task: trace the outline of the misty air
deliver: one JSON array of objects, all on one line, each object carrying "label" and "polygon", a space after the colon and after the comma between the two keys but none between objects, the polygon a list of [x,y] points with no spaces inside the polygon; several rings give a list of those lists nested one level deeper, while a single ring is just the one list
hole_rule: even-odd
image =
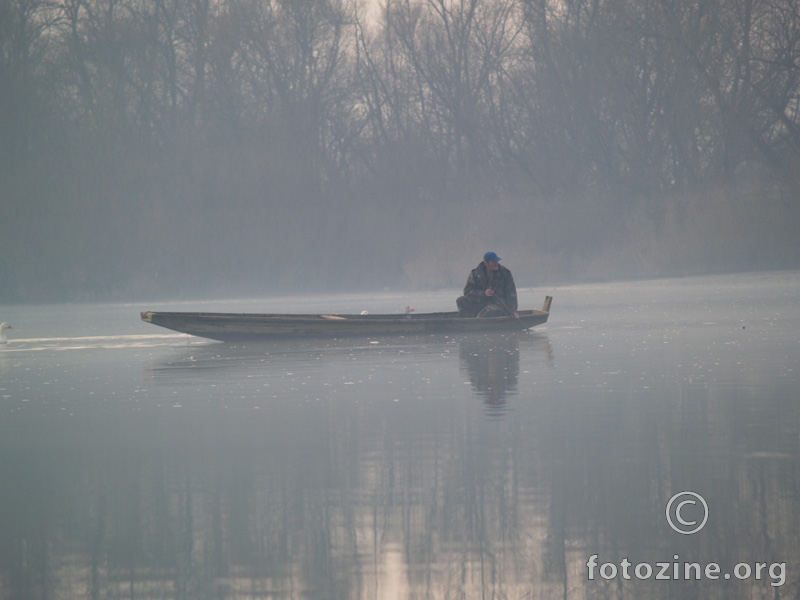
[{"label": "misty air", "polygon": [[800,596],[800,234],[800,3],[787,0],[0,0],[0,600],[134,599],[217,600],[613,599],[774,600]]}]

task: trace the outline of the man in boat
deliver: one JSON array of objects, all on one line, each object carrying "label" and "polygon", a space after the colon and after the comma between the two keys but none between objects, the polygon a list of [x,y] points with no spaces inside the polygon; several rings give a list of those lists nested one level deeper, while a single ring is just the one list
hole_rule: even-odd
[{"label": "man in boat", "polygon": [[469,275],[462,295],[456,300],[460,317],[514,316],[519,319],[516,287],[510,270],[498,264],[501,259],[495,252],[490,251],[485,254],[482,261]]}]

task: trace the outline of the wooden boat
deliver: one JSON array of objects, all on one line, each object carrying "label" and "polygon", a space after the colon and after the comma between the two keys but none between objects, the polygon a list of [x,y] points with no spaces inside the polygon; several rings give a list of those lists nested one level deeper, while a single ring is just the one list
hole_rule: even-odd
[{"label": "wooden boat", "polygon": [[526,330],[547,321],[552,297],[547,296],[542,309],[519,311],[519,319],[509,316],[478,318],[462,318],[455,312],[412,314],[343,315],[333,314],[263,314],[241,313],[169,312],[146,311],[141,313],[141,320],[179,332],[220,341],[233,342],[265,340],[278,338],[368,336],[438,333],[455,333]]}]

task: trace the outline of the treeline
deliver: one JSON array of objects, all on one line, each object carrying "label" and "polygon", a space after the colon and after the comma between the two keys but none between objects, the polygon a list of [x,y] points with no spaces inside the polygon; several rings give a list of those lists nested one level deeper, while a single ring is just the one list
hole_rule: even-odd
[{"label": "treeline", "polygon": [[0,299],[5,302],[182,294],[269,293],[292,290],[463,283],[466,271],[489,246],[505,256],[524,286],[548,279],[672,274],[717,270],[798,267],[800,249],[800,0],[388,0],[376,5],[349,4],[346,0],[0,0]]}]

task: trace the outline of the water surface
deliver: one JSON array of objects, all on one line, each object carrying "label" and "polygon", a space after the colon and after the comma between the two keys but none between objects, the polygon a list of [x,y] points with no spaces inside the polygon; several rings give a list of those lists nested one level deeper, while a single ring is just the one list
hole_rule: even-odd
[{"label": "water surface", "polygon": [[[520,290],[523,307],[540,306],[546,294],[555,296],[550,323],[521,334],[294,341],[247,345],[220,344],[173,333],[138,321],[139,310],[220,310],[264,312],[400,312],[407,303],[424,312],[451,309],[455,293],[289,298],[180,304],[1,307],[0,318],[14,324],[10,343],[0,350],[0,597],[5,598],[782,598],[797,597],[800,578],[800,447],[800,273],[790,272]],[[687,490],[700,494],[709,506],[706,527],[692,535],[678,534],[667,523],[665,508],[672,495]],[[719,579],[683,580],[683,563],[719,564]],[[678,563],[681,576],[656,581],[657,563]],[[636,577],[640,563],[654,566],[651,577]],[[685,506],[684,518],[694,519],[696,506]],[[591,580],[587,563],[594,554],[597,563]],[[627,579],[622,576],[624,558],[631,563]]]}]

